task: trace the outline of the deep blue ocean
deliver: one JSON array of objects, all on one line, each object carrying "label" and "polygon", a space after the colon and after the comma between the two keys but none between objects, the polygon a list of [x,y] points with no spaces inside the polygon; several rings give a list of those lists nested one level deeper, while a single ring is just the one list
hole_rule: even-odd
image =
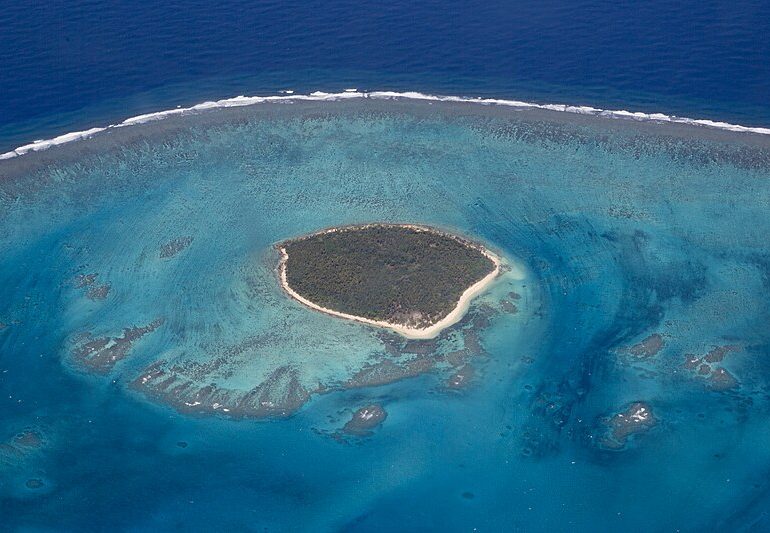
[{"label": "deep blue ocean", "polygon": [[22,1],[4,4],[0,37],[0,149],[5,150],[27,142],[145,112],[243,94],[262,94],[290,88],[298,92],[341,90],[345,88],[411,90],[433,93],[488,96],[665,113],[754,125],[770,125],[770,2],[749,0],[735,4],[721,0],[666,2],[535,0],[508,2],[407,2],[231,1],[215,6],[203,1],[66,1],[34,2]]},{"label": "deep blue ocean", "polygon": [[[770,128],[770,2],[427,2],[55,2],[5,2],[0,14],[0,155],[32,141],[121,122],[128,117],[242,95],[282,95],[280,100],[194,111],[111,129],[61,145],[0,160],[0,531],[770,531],[770,135],[654,119],[382,94],[391,91],[589,106]],[[418,341],[316,312],[289,298],[278,284],[276,243],[325,228],[373,221],[427,224],[485,244],[502,258],[505,272],[470,307],[464,319],[434,339]],[[387,414],[377,425],[355,430],[356,413],[376,406]],[[315,91],[337,93],[356,88],[345,96],[302,98]]]}]

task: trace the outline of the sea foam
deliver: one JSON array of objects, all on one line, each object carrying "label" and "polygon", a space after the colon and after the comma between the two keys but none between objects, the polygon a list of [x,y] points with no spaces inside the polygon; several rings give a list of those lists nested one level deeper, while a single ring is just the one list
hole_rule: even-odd
[{"label": "sea foam", "polygon": [[587,106],[579,106],[563,104],[543,104],[507,99],[434,95],[411,91],[402,92],[390,91],[359,91],[355,89],[347,89],[340,93],[315,92],[303,95],[297,95],[287,90],[280,95],[262,96],[239,96],[213,101],[206,101],[190,107],[181,107],[130,117],[119,123],[69,133],[45,140],[37,140],[0,155],[0,159],[8,159],[78,140],[85,139],[106,130],[142,124],[175,116],[221,108],[240,107],[268,103],[289,103],[301,101],[334,101],[363,98],[382,99],[401,99],[503,106],[528,109],[535,109],[629,120],[682,124],[706,127],[735,132],[770,135],[770,127],[753,127],[706,119],[698,119],[658,113],[635,112],[624,110],[609,110]]}]

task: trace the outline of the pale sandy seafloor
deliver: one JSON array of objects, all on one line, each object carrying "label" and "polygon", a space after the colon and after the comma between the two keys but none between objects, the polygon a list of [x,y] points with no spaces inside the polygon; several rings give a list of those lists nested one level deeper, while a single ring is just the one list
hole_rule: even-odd
[{"label": "pale sandy seafloor", "polygon": [[[121,129],[0,163],[0,513],[7,529],[72,529],[75,517],[92,516],[93,528],[133,529],[406,530],[681,530],[770,528],[768,392],[770,339],[770,138],[698,127],[456,103],[362,100],[277,104],[222,110]],[[430,341],[413,340],[313,311],[285,296],[277,281],[274,243],[323,228],[372,221],[423,223],[466,235],[523,264],[525,277],[505,275],[473,303],[465,318]]]}]

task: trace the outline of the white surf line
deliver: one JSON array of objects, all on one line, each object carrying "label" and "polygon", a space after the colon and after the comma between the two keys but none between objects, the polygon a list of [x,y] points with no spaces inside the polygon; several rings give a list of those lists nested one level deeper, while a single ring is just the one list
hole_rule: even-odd
[{"label": "white surf line", "polygon": [[[392,330],[407,338],[414,339],[433,339],[443,330],[459,322],[465,314],[470,306],[471,301],[488,287],[501,272],[501,262],[499,258],[484,248],[478,247],[480,251],[494,263],[495,267],[493,271],[464,291],[453,310],[440,321],[426,328],[413,328],[383,321],[377,321],[337,311],[323,307],[305,298],[292,289],[288,284],[286,271],[288,258],[288,254],[284,247],[280,247],[281,259],[279,265],[279,276],[281,286],[292,298],[313,309],[334,316]],[[336,231],[334,228],[320,233]]]},{"label": "white surf line", "polygon": [[706,119],[697,119],[659,113],[649,113],[620,110],[608,110],[587,106],[576,106],[564,104],[543,104],[507,99],[433,95],[417,92],[375,91],[365,92],[354,89],[348,89],[339,93],[314,92],[306,95],[296,95],[288,90],[280,91],[284,94],[269,96],[239,96],[213,101],[208,101],[189,107],[172,109],[130,117],[120,123],[73,132],[45,140],[37,140],[0,155],[0,160],[11,158],[90,137],[105,130],[141,124],[170,117],[220,108],[241,107],[267,103],[305,101],[334,101],[359,98],[388,99],[399,99],[491,105],[552,111],[649,122],[660,122],[700,126],[734,132],[770,135],[770,127],[753,127]]}]

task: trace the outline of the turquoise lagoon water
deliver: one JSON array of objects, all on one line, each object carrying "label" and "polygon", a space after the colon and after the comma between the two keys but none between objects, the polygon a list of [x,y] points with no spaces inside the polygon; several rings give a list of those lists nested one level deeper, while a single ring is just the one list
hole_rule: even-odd
[{"label": "turquoise lagoon water", "polygon": [[[701,128],[447,103],[350,101],[266,105],[198,114],[132,127],[0,163],[0,401],[0,514],[8,530],[376,530],[540,531],[770,529],[768,390],[770,254],[770,143],[764,138]],[[512,270],[473,304],[467,318],[434,342],[406,343],[368,327],[315,313],[286,298],[277,284],[275,242],[323,227],[369,221],[416,222],[447,228],[481,241],[505,257]],[[379,403],[389,416],[367,436],[341,431],[356,408]],[[653,419],[624,433],[619,419],[641,401]]]}]

